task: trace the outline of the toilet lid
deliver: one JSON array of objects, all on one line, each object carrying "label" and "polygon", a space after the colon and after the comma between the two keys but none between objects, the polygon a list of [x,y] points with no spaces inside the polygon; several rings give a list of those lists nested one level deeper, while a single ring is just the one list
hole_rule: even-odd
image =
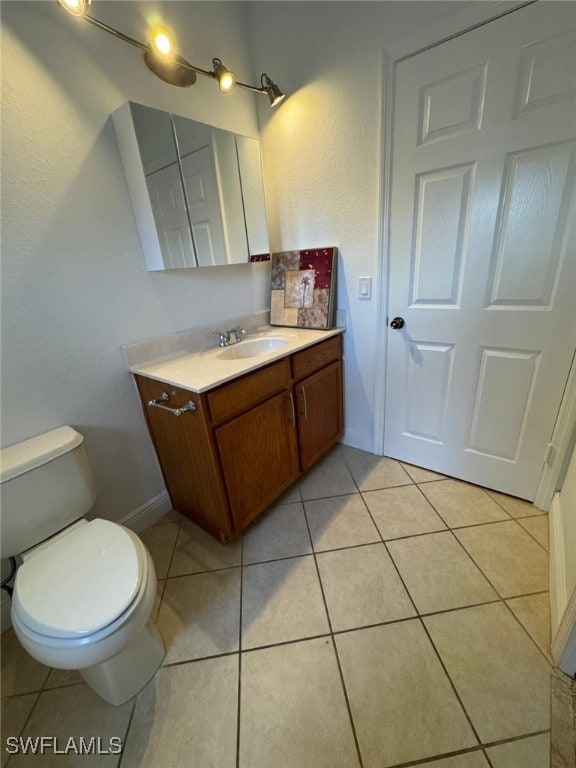
[{"label": "toilet lid", "polygon": [[116,620],[135,599],[141,583],[144,565],[143,552],[139,551],[127,530],[117,524],[98,518],[61,537],[26,560],[17,571],[13,597],[14,607],[22,621],[31,629],[46,636],[68,638],[77,638],[97,632]]}]

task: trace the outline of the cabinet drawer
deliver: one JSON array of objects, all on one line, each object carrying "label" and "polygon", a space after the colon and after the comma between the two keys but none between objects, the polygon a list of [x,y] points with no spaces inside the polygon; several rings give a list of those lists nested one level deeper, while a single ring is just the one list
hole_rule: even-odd
[{"label": "cabinet drawer", "polygon": [[293,355],[293,374],[296,381],[300,380],[314,373],[334,361],[341,359],[342,353],[342,338],[340,334],[325,341],[313,346]]},{"label": "cabinet drawer", "polygon": [[288,358],[284,358],[276,363],[267,367],[249,374],[229,384],[224,385],[213,391],[208,393],[208,401],[213,422],[220,422],[244,411],[282,390],[290,386],[290,370]]}]

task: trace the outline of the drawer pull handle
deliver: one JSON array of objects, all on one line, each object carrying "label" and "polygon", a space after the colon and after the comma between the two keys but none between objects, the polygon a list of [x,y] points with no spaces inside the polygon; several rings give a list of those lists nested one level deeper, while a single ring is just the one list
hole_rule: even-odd
[{"label": "drawer pull handle", "polygon": [[296,416],[294,398],[292,392],[289,393],[291,406],[292,416],[291,423],[294,427],[296,424]]},{"label": "drawer pull handle", "polygon": [[188,412],[193,412],[197,410],[197,406],[193,401],[189,401],[186,405],[178,408],[171,408],[160,403],[169,401],[171,395],[175,395],[175,391],[169,394],[167,392],[163,392],[158,397],[153,399],[148,402],[148,407],[155,407],[166,411],[176,416],[180,416]]},{"label": "drawer pull handle", "polygon": [[303,413],[303,417],[305,421],[307,418],[307,408],[306,395],[305,388],[306,387],[302,386],[301,391],[303,402],[304,409]]}]

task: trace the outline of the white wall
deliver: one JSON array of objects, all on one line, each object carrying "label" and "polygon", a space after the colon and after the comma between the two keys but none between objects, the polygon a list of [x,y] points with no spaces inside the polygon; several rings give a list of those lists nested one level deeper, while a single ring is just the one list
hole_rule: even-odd
[{"label": "white wall", "polygon": [[381,255],[378,251],[380,155],[383,49],[444,16],[462,11],[473,4],[461,2],[248,2],[250,38],[256,72],[267,71],[290,96],[275,111],[261,105],[260,111],[267,203],[270,214],[272,251],[337,245],[340,250],[338,308],[347,311],[348,332],[345,336],[346,414],[346,441],[371,451],[372,440],[376,336],[384,331],[377,327],[377,300],[367,301],[358,299],[358,278],[366,275],[376,279]]},{"label": "white wall", "polygon": [[[267,295],[262,264],[161,273],[147,273],[109,114],[128,99],[255,137],[258,131],[254,94],[239,90],[223,97],[214,82],[200,76],[194,87],[184,90],[164,84],[148,71],[139,51],[70,16],[52,2],[10,2],[2,4],[2,377],[1,388],[3,446],[64,424],[73,424],[85,437],[88,454],[95,471],[99,494],[96,515],[119,520],[163,490],[163,483],[120,345],[181,330],[264,309]],[[178,31],[178,47],[192,62],[210,69],[212,56],[219,56],[244,81],[252,81],[244,3],[162,3],[165,22]],[[158,5],[129,2],[94,3],[91,13],[138,39],[146,39],[147,22]]]}]

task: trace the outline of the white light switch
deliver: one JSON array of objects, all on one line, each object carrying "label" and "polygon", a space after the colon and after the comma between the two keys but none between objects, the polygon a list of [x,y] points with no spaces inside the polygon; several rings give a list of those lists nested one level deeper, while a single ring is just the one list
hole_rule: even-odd
[{"label": "white light switch", "polygon": [[359,277],[359,299],[372,299],[372,277]]}]

